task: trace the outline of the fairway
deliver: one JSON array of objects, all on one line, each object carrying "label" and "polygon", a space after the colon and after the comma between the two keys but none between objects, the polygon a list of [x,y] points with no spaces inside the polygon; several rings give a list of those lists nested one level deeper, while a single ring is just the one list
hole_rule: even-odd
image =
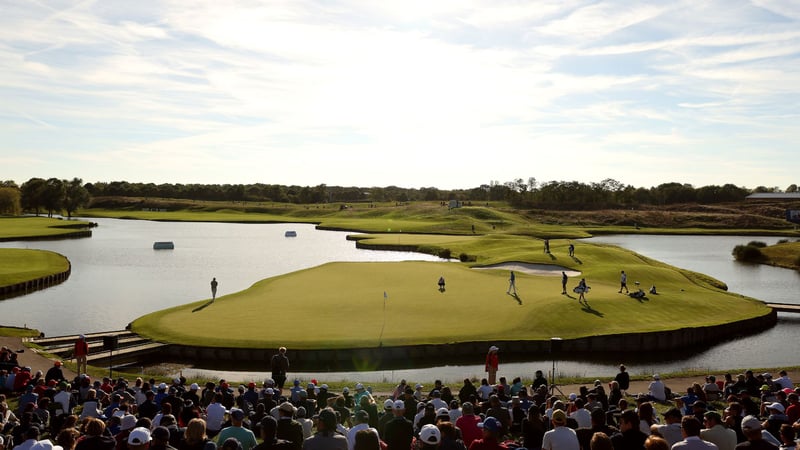
[{"label": "fairway", "polygon": [[[587,296],[590,308],[581,307],[571,290],[577,283],[578,277],[569,279],[569,295],[562,295],[559,277],[517,273],[518,298],[506,294],[509,273],[505,270],[473,270],[466,264],[454,262],[332,263],[260,281],[247,290],[219,298],[213,304],[205,300],[146,315],[133,322],[132,331],[160,341],[211,347],[241,347],[262,348],[283,345],[298,349],[320,349],[389,346],[501,340],[541,340],[556,336],[564,338],[679,329],[686,327],[715,325],[764,315],[770,311],[762,303],[714,288],[702,278],[616,247],[581,245],[584,256],[583,266],[561,264],[582,272],[592,289]],[[629,285],[634,289],[634,280],[641,280],[645,289],[655,282],[660,293],[642,301],[617,293],[619,264],[629,273]],[[441,275],[446,281],[446,292],[439,292],[437,282]],[[714,310],[714,316],[697,313]],[[539,257],[529,262],[548,261]]]}]

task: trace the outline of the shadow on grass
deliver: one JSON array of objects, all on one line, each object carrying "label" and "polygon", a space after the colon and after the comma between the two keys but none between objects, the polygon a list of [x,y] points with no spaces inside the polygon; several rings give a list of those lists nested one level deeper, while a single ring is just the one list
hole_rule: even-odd
[{"label": "shadow on grass", "polygon": [[555,260],[557,259],[555,255],[551,253],[548,253],[548,257],[549,256],[551,260]]},{"label": "shadow on grass", "polygon": [[578,264],[582,264],[582,261],[578,258],[574,256],[572,256],[572,260],[576,263]]},{"label": "shadow on grass", "polygon": [[209,306],[213,303],[214,303],[214,300],[210,300],[210,301],[192,310],[192,313],[197,312]]},{"label": "shadow on grass", "polygon": [[596,310],[594,310],[587,302],[583,304],[581,310],[587,313],[593,314],[599,317],[603,318],[604,316],[605,315],[601,312]]},{"label": "shadow on grass", "polygon": [[520,306],[521,305],[523,304],[521,299],[517,293],[512,293],[514,294],[508,293],[506,294],[509,295],[513,297],[517,302]]}]

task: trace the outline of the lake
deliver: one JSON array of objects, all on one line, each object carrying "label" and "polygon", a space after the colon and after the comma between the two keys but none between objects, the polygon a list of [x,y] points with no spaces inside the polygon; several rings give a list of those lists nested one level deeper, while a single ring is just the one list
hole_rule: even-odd
[{"label": "lake", "polygon": [[[346,236],[354,233],[316,230],[313,225],[293,224],[243,224],[160,222],[107,219],[91,219],[98,223],[92,238],[54,241],[3,242],[0,247],[34,248],[52,250],[68,257],[74,266],[70,278],[63,284],[25,296],[0,301],[0,316],[6,324],[39,328],[48,335],[57,335],[121,329],[134,319],[149,312],[210,297],[210,279],[215,276],[219,282],[219,296],[245,289],[258,280],[334,261],[389,261],[412,260],[442,261],[436,257],[416,253],[360,250]],[[795,271],[759,265],[736,263],[730,254],[733,246],[755,240],[775,244],[777,237],[688,236],[620,235],[596,237],[586,241],[619,245],[660,261],[713,276],[727,283],[730,291],[773,302],[799,303],[800,275]],[[759,334],[726,342],[713,347],[675,355],[644,354],[626,361],[632,373],[668,372],[693,368],[715,372],[736,367],[772,367],[800,365],[800,359],[791,344],[800,341],[800,315],[781,313],[776,326]],[[483,355],[475,355],[475,360],[428,367],[363,372],[305,373],[291,374],[306,379],[380,381],[443,379],[453,381],[469,376],[483,376]],[[613,376],[620,361],[608,357],[571,361],[562,355],[556,363],[558,374],[584,376]],[[531,375],[537,368],[546,372],[552,368],[553,360],[503,361],[501,352],[501,375]],[[228,372],[205,368],[186,368],[183,374],[242,379],[264,379],[264,372]],[[175,241],[175,250],[156,251],[151,248],[154,241]],[[286,230],[296,230],[297,238],[283,237]],[[576,241],[576,254],[580,256],[581,241]],[[635,274],[631,274],[630,285],[635,281]]]}]

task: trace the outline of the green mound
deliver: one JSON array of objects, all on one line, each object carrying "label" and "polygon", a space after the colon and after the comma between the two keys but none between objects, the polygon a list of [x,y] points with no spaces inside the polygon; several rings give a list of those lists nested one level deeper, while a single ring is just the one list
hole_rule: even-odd
[{"label": "green mound", "polygon": [[[148,314],[132,322],[133,331],[159,341],[211,347],[274,347],[283,345],[298,349],[320,349],[388,346],[498,340],[541,340],[556,336],[564,338],[666,330],[721,324],[761,316],[770,312],[761,302],[725,292],[713,286],[721,283],[653,261],[618,247],[580,244],[581,260],[561,255],[542,255],[539,243],[528,239],[538,252],[521,249],[505,261],[555,264],[582,272],[592,289],[587,296],[589,309],[578,304],[576,294],[561,295],[560,277],[517,273],[518,299],[507,294],[508,270],[473,270],[466,264],[451,262],[333,263],[264,280],[241,292],[219,298],[214,302],[202,301]],[[508,252],[508,246],[520,243],[503,238],[498,242],[465,242],[465,238],[438,237],[459,252],[472,245],[480,261],[496,263],[498,258],[485,256],[496,251]],[[659,293],[642,301],[617,293],[619,268],[626,270],[631,289],[638,280],[644,289],[656,283]],[[398,244],[408,244],[406,237],[381,236]],[[441,275],[446,279],[446,292],[438,291],[437,281]],[[551,248],[560,253],[567,241],[551,242]],[[434,244],[429,238],[414,236],[416,243]],[[570,289],[577,284],[578,277],[569,281]],[[713,315],[698,313],[702,311],[716,311]]]}]

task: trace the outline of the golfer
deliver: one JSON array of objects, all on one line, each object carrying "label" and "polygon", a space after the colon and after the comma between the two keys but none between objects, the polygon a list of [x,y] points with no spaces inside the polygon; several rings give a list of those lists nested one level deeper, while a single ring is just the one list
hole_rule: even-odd
[{"label": "golfer", "polygon": [[210,282],[212,295],[212,300],[214,300],[216,296],[218,284],[215,277],[213,277],[211,283]]},{"label": "golfer", "polygon": [[515,295],[516,297],[517,293],[515,285],[515,275],[513,271],[510,271],[509,286],[507,290],[507,294]]},{"label": "golfer", "polygon": [[568,280],[568,277],[564,271],[562,271],[562,295],[568,294],[567,293],[566,288]]}]

